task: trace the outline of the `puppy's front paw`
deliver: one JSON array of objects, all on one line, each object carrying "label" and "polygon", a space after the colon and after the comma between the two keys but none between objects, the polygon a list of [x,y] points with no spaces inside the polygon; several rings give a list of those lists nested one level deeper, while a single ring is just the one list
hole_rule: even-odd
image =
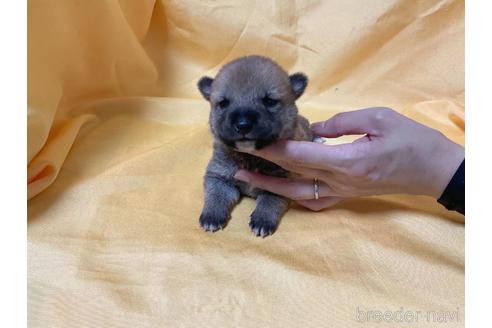
[{"label": "puppy's front paw", "polygon": [[264,238],[265,237],[274,233],[277,227],[277,222],[261,217],[259,217],[253,214],[250,221],[249,225],[252,231],[257,237],[260,236]]},{"label": "puppy's front paw", "polygon": [[225,227],[227,220],[227,218],[214,215],[206,213],[202,213],[200,217],[199,222],[201,226],[205,231],[209,231],[214,232]]}]

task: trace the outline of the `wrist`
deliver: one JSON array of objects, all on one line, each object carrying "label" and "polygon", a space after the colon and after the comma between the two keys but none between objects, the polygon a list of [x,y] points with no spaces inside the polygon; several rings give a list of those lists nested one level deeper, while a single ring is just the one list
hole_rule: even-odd
[{"label": "wrist", "polygon": [[429,162],[431,175],[427,177],[429,183],[427,188],[428,190],[426,194],[438,200],[442,194],[457,170],[465,158],[465,151],[463,147],[453,142],[442,135],[443,140],[437,146],[431,154],[431,158]]}]

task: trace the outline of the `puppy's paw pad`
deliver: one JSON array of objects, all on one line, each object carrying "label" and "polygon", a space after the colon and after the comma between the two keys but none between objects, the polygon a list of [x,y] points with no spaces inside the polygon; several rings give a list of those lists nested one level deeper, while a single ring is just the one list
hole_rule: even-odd
[{"label": "puppy's paw pad", "polygon": [[200,217],[199,222],[202,228],[206,231],[214,232],[225,227],[226,223],[226,219],[211,215],[206,214],[202,214]]},{"label": "puppy's paw pad", "polygon": [[263,238],[274,233],[276,229],[276,224],[274,224],[268,221],[264,220],[258,220],[252,219],[249,224],[250,227],[254,235],[258,237],[263,237]]}]

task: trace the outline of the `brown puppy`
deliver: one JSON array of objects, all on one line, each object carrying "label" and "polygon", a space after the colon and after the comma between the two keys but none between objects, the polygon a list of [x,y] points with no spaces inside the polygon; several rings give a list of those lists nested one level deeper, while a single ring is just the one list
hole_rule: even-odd
[{"label": "brown puppy", "polygon": [[253,187],[243,182],[235,180],[233,176],[239,168],[256,171],[263,174],[284,177],[288,176],[288,172],[272,162],[238,151],[250,149],[259,149],[279,139],[313,140],[307,119],[299,115],[295,102],[303,93],[307,85],[307,78],[303,73],[297,73],[289,76],[280,66],[270,59],[259,56],[247,56],[235,60],[227,64],[220,70],[215,79],[203,76],[198,83],[198,87],[204,98],[210,102],[211,108],[209,123],[214,139],[214,152],[207,168],[204,180],[205,202],[199,221],[204,230],[212,232],[225,227],[233,207],[239,200],[242,194],[255,198],[257,206],[251,216],[250,226],[255,235],[264,237],[274,232],[281,217],[288,208],[288,199]]}]

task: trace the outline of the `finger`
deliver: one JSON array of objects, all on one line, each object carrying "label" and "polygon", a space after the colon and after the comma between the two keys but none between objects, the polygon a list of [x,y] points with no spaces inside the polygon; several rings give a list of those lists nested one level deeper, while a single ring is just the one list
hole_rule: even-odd
[{"label": "finger", "polygon": [[297,166],[290,163],[282,162],[278,164],[284,169],[292,173],[294,173],[302,176],[302,177],[314,179],[314,178],[325,177],[331,177],[334,173],[331,172],[326,170],[322,170],[310,168],[302,166]]},{"label": "finger", "polygon": [[[314,199],[314,184],[312,179],[304,179],[284,178],[268,176],[243,170],[239,170],[234,177],[238,180],[248,183],[257,188],[271,192],[275,194],[281,195],[291,199],[297,200]],[[325,183],[319,180],[319,197],[336,196],[335,192]]]},{"label": "finger", "polygon": [[354,144],[357,143],[361,143],[365,142],[372,141],[371,136],[367,134],[351,142]]},{"label": "finger", "polygon": [[303,166],[307,167],[325,169],[345,167],[359,151],[358,146],[353,144],[328,145],[312,142],[304,141],[282,140],[276,142],[271,145],[260,150],[253,151],[252,154],[276,163],[287,162],[293,165]]},{"label": "finger", "polygon": [[376,123],[382,116],[387,116],[391,109],[381,108],[367,108],[348,112],[338,113],[331,118],[323,122],[318,122],[311,125],[312,132],[318,136],[336,138],[345,135],[366,134],[377,135],[376,130],[377,128]]},{"label": "finger", "polygon": [[334,205],[338,203],[344,199],[340,197],[324,197],[317,200],[299,200],[296,202],[302,206],[314,211],[319,211],[325,209]]}]

